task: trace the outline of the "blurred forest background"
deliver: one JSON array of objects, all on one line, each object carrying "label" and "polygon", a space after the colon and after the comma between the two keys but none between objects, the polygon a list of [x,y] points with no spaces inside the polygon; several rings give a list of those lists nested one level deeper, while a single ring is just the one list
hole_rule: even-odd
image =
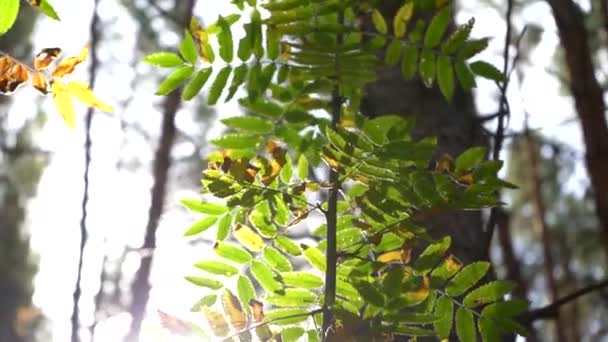
[{"label": "blurred forest background", "polygon": [[[71,56],[87,43],[91,44],[91,59],[79,72],[90,80],[96,93],[116,108],[113,115],[82,111],[76,131],[67,131],[49,100],[24,89],[12,97],[0,96],[0,342],[51,341],[118,341],[126,336],[129,341],[175,341],[159,323],[157,309],[183,318],[200,294],[182,279],[196,259],[202,259],[209,241],[183,239],[182,234],[192,219],[177,203],[180,198],[197,195],[208,141],[222,133],[217,119],[240,111],[233,103],[210,109],[200,99],[182,104],[178,93],[163,98],[152,95],[163,74],[139,62],[142,56],[155,51],[175,49],[191,14],[210,24],[220,13],[236,13],[228,0],[97,0],[81,1],[53,0],[62,22],[53,22],[24,5],[14,28],[0,39],[0,50],[26,62],[41,48],[58,46]],[[488,143],[506,164],[502,175],[521,189],[502,194],[506,206],[491,213],[484,213],[481,224],[494,232],[489,252],[479,254],[492,260],[497,277],[518,281],[517,296],[530,300],[532,309],[543,307],[580,289],[597,284],[590,293],[535,318],[529,341],[608,341],[608,292],[605,279],[608,250],[608,138],[604,100],[608,85],[608,3],[602,0],[476,0],[455,2],[455,22],[462,23],[475,15],[474,37],[494,37],[483,58],[509,72],[510,80],[504,94],[492,83],[480,81],[473,101],[454,101],[472,115],[461,117],[480,127],[476,137],[461,144]],[[459,139],[461,130],[442,131],[442,113],[424,133],[453,135]],[[426,97],[428,107],[444,113],[440,97]],[[404,107],[416,111],[424,103]],[[405,101],[398,92],[395,101]]]}]

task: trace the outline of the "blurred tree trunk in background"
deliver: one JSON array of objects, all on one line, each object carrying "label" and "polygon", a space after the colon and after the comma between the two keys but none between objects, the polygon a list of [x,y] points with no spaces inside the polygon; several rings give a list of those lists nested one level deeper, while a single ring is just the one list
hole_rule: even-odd
[{"label": "blurred tree trunk in background", "polygon": [[[526,126],[526,130],[523,143],[526,154],[529,173],[529,177],[531,184],[530,198],[533,205],[533,229],[541,243],[543,258],[543,266],[548,292],[549,302],[554,302],[560,297],[559,294],[558,284],[555,275],[556,265],[553,254],[553,249],[557,246],[553,242],[552,237],[546,222],[546,217],[547,213],[542,191],[542,182],[539,163],[540,145],[537,140],[532,137]],[[558,308],[554,318],[555,340],[559,342],[567,342],[568,340],[565,334],[565,321]]]},{"label": "blurred tree trunk in background", "polygon": [[[404,81],[399,66],[380,68],[378,80],[368,86],[366,96],[362,102],[362,109],[364,114],[372,117],[389,114],[397,114],[415,118],[416,124],[413,134],[415,139],[431,136],[438,137],[439,149],[438,154],[447,153],[454,157],[470,147],[488,145],[488,138],[484,136],[478,119],[472,95],[463,93],[458,87],[451,104],[444,99],[436,85],[429,89],[425,87],[419,79]],[[426,224],[435,236],[451,235],[452,239],[452,252],[466,264],[485,257],[486,245],[486,237],[484,233],[481,212],[465,212],[461,211],[456,213],[443,214],[433,218]],[[395,13],[402,3],[390,1],[381,3],[380,7],[388,22],[392,22]],[[367,30],[373,30],[369,21],[363,24],[371,27]],[[416,23],[413,18],[411,24]]]},{"label": "blurred tree trunk in background", "polygon": [[[151,191],[151,201],[142,249],[153,251],[156,247],[156,234],[164,208],[169,172],[172,163],[171,154],[176,135],[175,117],[181,103],[181,91],[175,91],[163,99],[161,132],[153,164],[153,175],[154,181]],[[132,320],[126,341],[133,342],[139,341],[139,337],[151,288],[150,281],[150,276],[152,265],[153,253],[145,253],[141,258],[140,266],[136,273],[131,286],[131,292],[132,298],[129,310]],[[178,27],[178,32],[187,27],[196,1],[192,0],[185,1],[175,0],[173,13],[175,18],[182,18],[182,23],[175,23]]]},{"label": "blurred tree trunk in background", "polygon": [[572,0],[548,0],[557,26],[561,44],[564,50],[566,66],[569,71],[569,86],[581,124],[586,150],[585,160],[593,191],[597,215],[600,222],[606,256],[608,256],[608,176],[608,126],[606,120],[605,105],[603,97],[603,91],[595,75],[596,71],[592,51],[590,47],[590,33],[587,32],[582,11]]},{"label": "blurred tree trunk in background", "polygon": [[[23,227],[27,202],[35,193],[39,179],[46,161],[46,157],[32,148],[31,135],[35,127],[28,120],[23,127],[16,129],[8,127],[8,115],[10,107],[10,98],[0,95],[0,341],[14,342],[29,341],[32,337],[27,325],[32,322],[21,322],[17,320],[17,313],[30,309],[33,290],[33,278],[38,268],[30,256],[29,239]],[[0,37],[0,50],[29,64],[32,56],[30,37],[37,14],[28,7],[24,5],[15,25],[8,33]]]}]

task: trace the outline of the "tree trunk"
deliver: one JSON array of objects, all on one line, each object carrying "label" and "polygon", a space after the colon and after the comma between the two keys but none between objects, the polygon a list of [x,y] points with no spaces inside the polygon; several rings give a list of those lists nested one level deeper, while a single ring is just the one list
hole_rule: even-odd
[{"label": "tree trunk", "polygon": [[605,116],[605,105],[603,97],[603,92],[596,78],[592,55],[588,42],[588,34],[585,28],[582,15],[572,0],[548,0],[557,26],[559,35],[565,54],[565,59],[570,75],[570,88],[581,125],[586,148],[585,161],[593,189],[596,211],[601,227],[603,243],[608,256],[608,176],[608,128]]},{"label": "tree trunk", "polygon": [[[161,134],[159,144],[155,156],[153,169],[154,183],[151,190],[151,203],[148,214],[148,220],[142,249],[153,251],[156,247],[156,233],[163,210],[167,187],[168,176],[171,165],[171,152],[176,134],[175,117],[181,103],[181,91],[177,90],[165,98],[163,105],[163,117],[161,125]],[[142,256],[140,265],[131,287],[132,299],[129,309],[132,320],[126,341],[133,342],[138,341],[151,287],[149,281],[154,252]],[[186,27],[191,17],[195,1],[189,0],[185,3],[175,0],[174,7],[174,13],[180,13],[179,9],[184,7],[183,27]]]},{"label": "tree trunk", "polygon": [[[533,226],[535,233],[539,236],[542,246],[544,260],[543,265],[545,276],[545,281],[549,292],[550,302],[555,302],[559,297],[558,285],[554,275],[555,266],[556,266],[552,252],[553,245],[550,233],[545,220],[546,212],[546,207],[542,192],[542,183],[540,173],[539,152],[540,149],[537,141],[531,137],[528,131],[526,131],[525,140],[525,149],[528,159],[532,189],[531,194],[534,211],[533,218]],[[555,329],[555,337],[557,342],[568,342],[564,329],[564,321],[558,308],[554,319]]]},{"label": "tree trunk", "polygon": [[[472,96],[457,89],[451,104],[444,99],[436,85],[429,89],[425,87],[420,79],[409,81],[403,80],[399,66],[380,68],[378,81],[367,86],[366,95],[362,102],[362,110],[365,115],[373,117],[388,114],[397,114],[416,118],[416,126],[412,134],[415,139],[431,136],[437,136],[439,144],[438,154],[445,153],[455,156],[472,146],[488,145],[487,137],[483,136],[481,127],[476,117],[476,112]],[[485,254],[485,236],[480,211],[461,212],[442,215],[432,219],[427,225],[432,235],[439,236],[450,235],[452,239],[452,252],[465,263],[481,259]],[[383,2],[379,7],[390,23],[401,3],[395,2]],[[366,21],[364,25],[369,25],[366,30],[373,30],[370,23]]]}]

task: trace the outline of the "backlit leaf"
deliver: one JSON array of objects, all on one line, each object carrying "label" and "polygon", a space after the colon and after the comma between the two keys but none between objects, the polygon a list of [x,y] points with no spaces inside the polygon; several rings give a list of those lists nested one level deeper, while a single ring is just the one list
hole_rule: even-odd
[{"label": "backlit leaf", "polygon": [[20,4],[20,0],[4,0],[0,2],[0,35],[6,33],[13,25],[17,17],[19,10]]},{"label": "backlit leaf", "polygon": [[291,288],[287,288],[280,293],[276,293],[270,294],[266,296],[266,301],[270,304],[283,307],[289,307],[308,306],[313,304],[318,300],[318,295],[310,291],[305,289]]},{"label": "backlit leaf", "polygon": [[220,120],[227,126],[239,130],[243,131],[263,134],[272,132],[273,127],[273,123],[265,119],[253,116],[236,116]]},{"label": "backlit leaf", "polygon": [[34,63],[34,69],[37,71],[41,71],[45,70],[49,67],[51,63],[61,56],[62,49],[58,48],[44,48],[35,56]]},{"label": "backlit leaf", "polygon": [[473,147],[468,149],[462,153],[458,156],[455,162],[455,172],[460,173],[468,170],[473,168],[478,165],[482,162],[487,152],[487,147]]},{"label": "backlit leaf", "polygon": [[228,243],[222,242],[217,242],[213,248],[216,254],[222,257],[240,264],[244,264],[250,262],[252,258],[251,254],[242,248]]},{"label": "backlit leaf", "polygon": [[308,272],[296,271],[298,272],[282,272],[281,275],[283,282],[288,286],[296,287],[300,287],[308,289],[315,289],[321,287],[325,281],[318,276]]},{"label": "backlit leaf", "polygon": [[182,95],[182,99],[186,101],[190,100],[198,95],[203,86],[205,85],[209,78],[212,73],[212,68],[210,67],[199,70],[184,88]]},{"label": "backlit leaf", "polygon": [[59,21],[60,20],[58,15],[53,7],[48,1],[49,0],[29,0],[30,5],[34,6],[32,7],[37,7],[40,11],[48,17],[55,20]]},{"label": "backlit leaf", "polygon": [[200,200],[194,199],[184,199],[179,202],[185,207],[194,212],[212,215],[220,215],[226,213],[228,210],[228,208],[222,205],[217,204],[208,202],[204,202]]},{"label": "backlit leaf", "polygon": [[292,271],[292,266],[288,259],[275,249],[271,247],[268,247],[264,249],[263,255],[264,259],[268,264],[272,268],[280,272],[288,272]]},{"label": "backlit leaf", "polygon": [[257,260],[253,260],[251,266],[251,271],[255,278],[258,282],[266,291],[271,293],[279,290],[283,287],[281,283],[275,279],[275,274],[268,265],[262,262]]},{"label": "backlit leaf", "polygon": [[233,235],[244,247],[253,252],[259,252],[265,247],[265,243],[261,236],[255,232],[252,228],[242,224],[238,224],[233,231]]},{"label": "backlit leaf", "polygon": [[212,274],[221,275],[229,277],[233,276],[238,274],[239,270],[233,266],[219,261],[207,260],[207,261],[198,262],[194,266],[204,271],[208,272]]},{"label": "backlit leaf", "polygon": [[232,67],[228,65],[221,69],[216,76],[216,77],[209,90],[207,102],[208,105],[215,105],[218,101],[226,85],[232,70]]},{"label": "backlit leaf", "polygon": [[325,272],[326,268],[326,259],[324,254],[318,249],[314,247],[308,246],[304,244],[300,244],[303,251],[304,256],[309,263],[314,267],[320,271]]},{"label": "backlit leaf", "polygon": [[225,288],[222,298],[222,303],[225,313],[229,320],[231,325],[234,329],[238,331],[244,329],[247,325],[247,317],[240,303],[238,298],[229,290]]},{"label": "backlit leaf", "polygon": [[197,286],[209,288],[215,290],[217,290],[223,287],[223,283],[222,283],[218,281],[206,278],[194,276],[186,276],[185,279],[190,282]]},{"label": "backlit leaf", "polygon": [[259,135],[247,134],[233,133],[235,134],[226,134],[219,138],[210,141],[215,145],[222,148],[231,149],[239,149],[254,148],[260,145],[263,141],[263,137]]},{"label": "backlit leaf", "polygon": [[175,70],[164,79],[159,86],[156,92],[156,95],[166,95],[170,93],[176,89],[180,86],[187,80],[191,77],[194,71],[194,67],[190,66],[184,66]]},{"label": "backlit leaf", "polygon": [[77,65],[83,62],[87,58],[88,54],[88,47],[84,47],[77,56],[67,58],[61,61],[57,67],[52,73],[52,77],[61,77],[72,73]]},{"label": "backlit leaf", "polygon": [[266,322],[271,322],[277,325],[289,325],[298,323],[306,321],[310,317],[309,310],[305,309],[291,308],[281,308],[277,309],[274,309],[267,312],[265,318]]},{"label": "backlit leaf", "polygon": [[248,305],[252,299],[254,299],[256,295],[254,287],[250,279],[244,275],[240,275],[237,281],[237,295],[241,302],[245,305],[245,309],[249,312],[252,312]]},{"label": "backlit leaf", "polygon": [[73,129],[76,124],[76,114],[74,104],[65,84],[58,80],[56,80],[51,83],[51,91],[53,94],[53,98],[55,105],[57,109],[61,115],[68,128]]},{"label": "backlit leaf", "polygon": [[281,333],[282,340],[285,342],[294,342],[299,341],[300,337],[304,336],[305,330],[306,329],[299,327],[290,327],[282,330]]},{"label": "backlit leaf", "polygon": [[215,216],[209,216],[204,218],[203,218],[195,222],[188,228],[184,234],[184,236],[189,237],[199,234],[205,231],[211,227],[216,223],[218,218]]},{"label": "backlit leaf", "polygon": [[291,256],[297,256],[301,255],[302,252],[300,246],[292,240],[284,236],[278,236],[273,242],[275,246]]},{"label": "backlit leaf", "polygon": [[74,81],[67,84],[67,91],[78,100],[82,103],[88,106],[94,107],[106,112],[113,112],[113,108],[96,97],[89,87],[88,83]]},{"label": "backlit leaf", "polygon": [[196,45],[189,31],[185,30],[184,36],[183,40],[179,43],[179,50],[182,57],[191,64],[196,64],[198,56]]},{"label": "backlit leaf", "polygon": [[220,56],[226,63],[230,63],[233,59],[234,55],[234,50],[232,34],[230,29],[230,25],[221,15],[217,22],[221,29],[222,29],[220,33],[218,33],[218,41],[220,46],[220,50],[219,52]]},{"label": "backlit leaf", "polygon": [[222,241],[226,239],[228,237],[230,230],[232,222],[233,216],[229,213],[225,215],[219,220],[217,234],[216,238],[218,241]]},{"label": "backlit leaf", "polygon": [[164,67],[165,68],[181,66],[185,63],[177,54],[170,52],[156,52],[158,53],[153,53],[146,56],[143,59],[144,62],[160,67]]}]

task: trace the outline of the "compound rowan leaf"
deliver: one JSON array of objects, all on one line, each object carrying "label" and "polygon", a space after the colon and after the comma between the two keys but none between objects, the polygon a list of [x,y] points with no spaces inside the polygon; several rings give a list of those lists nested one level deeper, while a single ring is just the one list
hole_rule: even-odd
[{"label": "compound rowan leaf", "polygon": [[87,58],[88,54],[88,47],[84,47],[77,56],[70,57],[65,59],[60,62],[58,66],[54,69],[52,73],[52,77],[62,77],[72,73],[77,65],[83,62]]}]

